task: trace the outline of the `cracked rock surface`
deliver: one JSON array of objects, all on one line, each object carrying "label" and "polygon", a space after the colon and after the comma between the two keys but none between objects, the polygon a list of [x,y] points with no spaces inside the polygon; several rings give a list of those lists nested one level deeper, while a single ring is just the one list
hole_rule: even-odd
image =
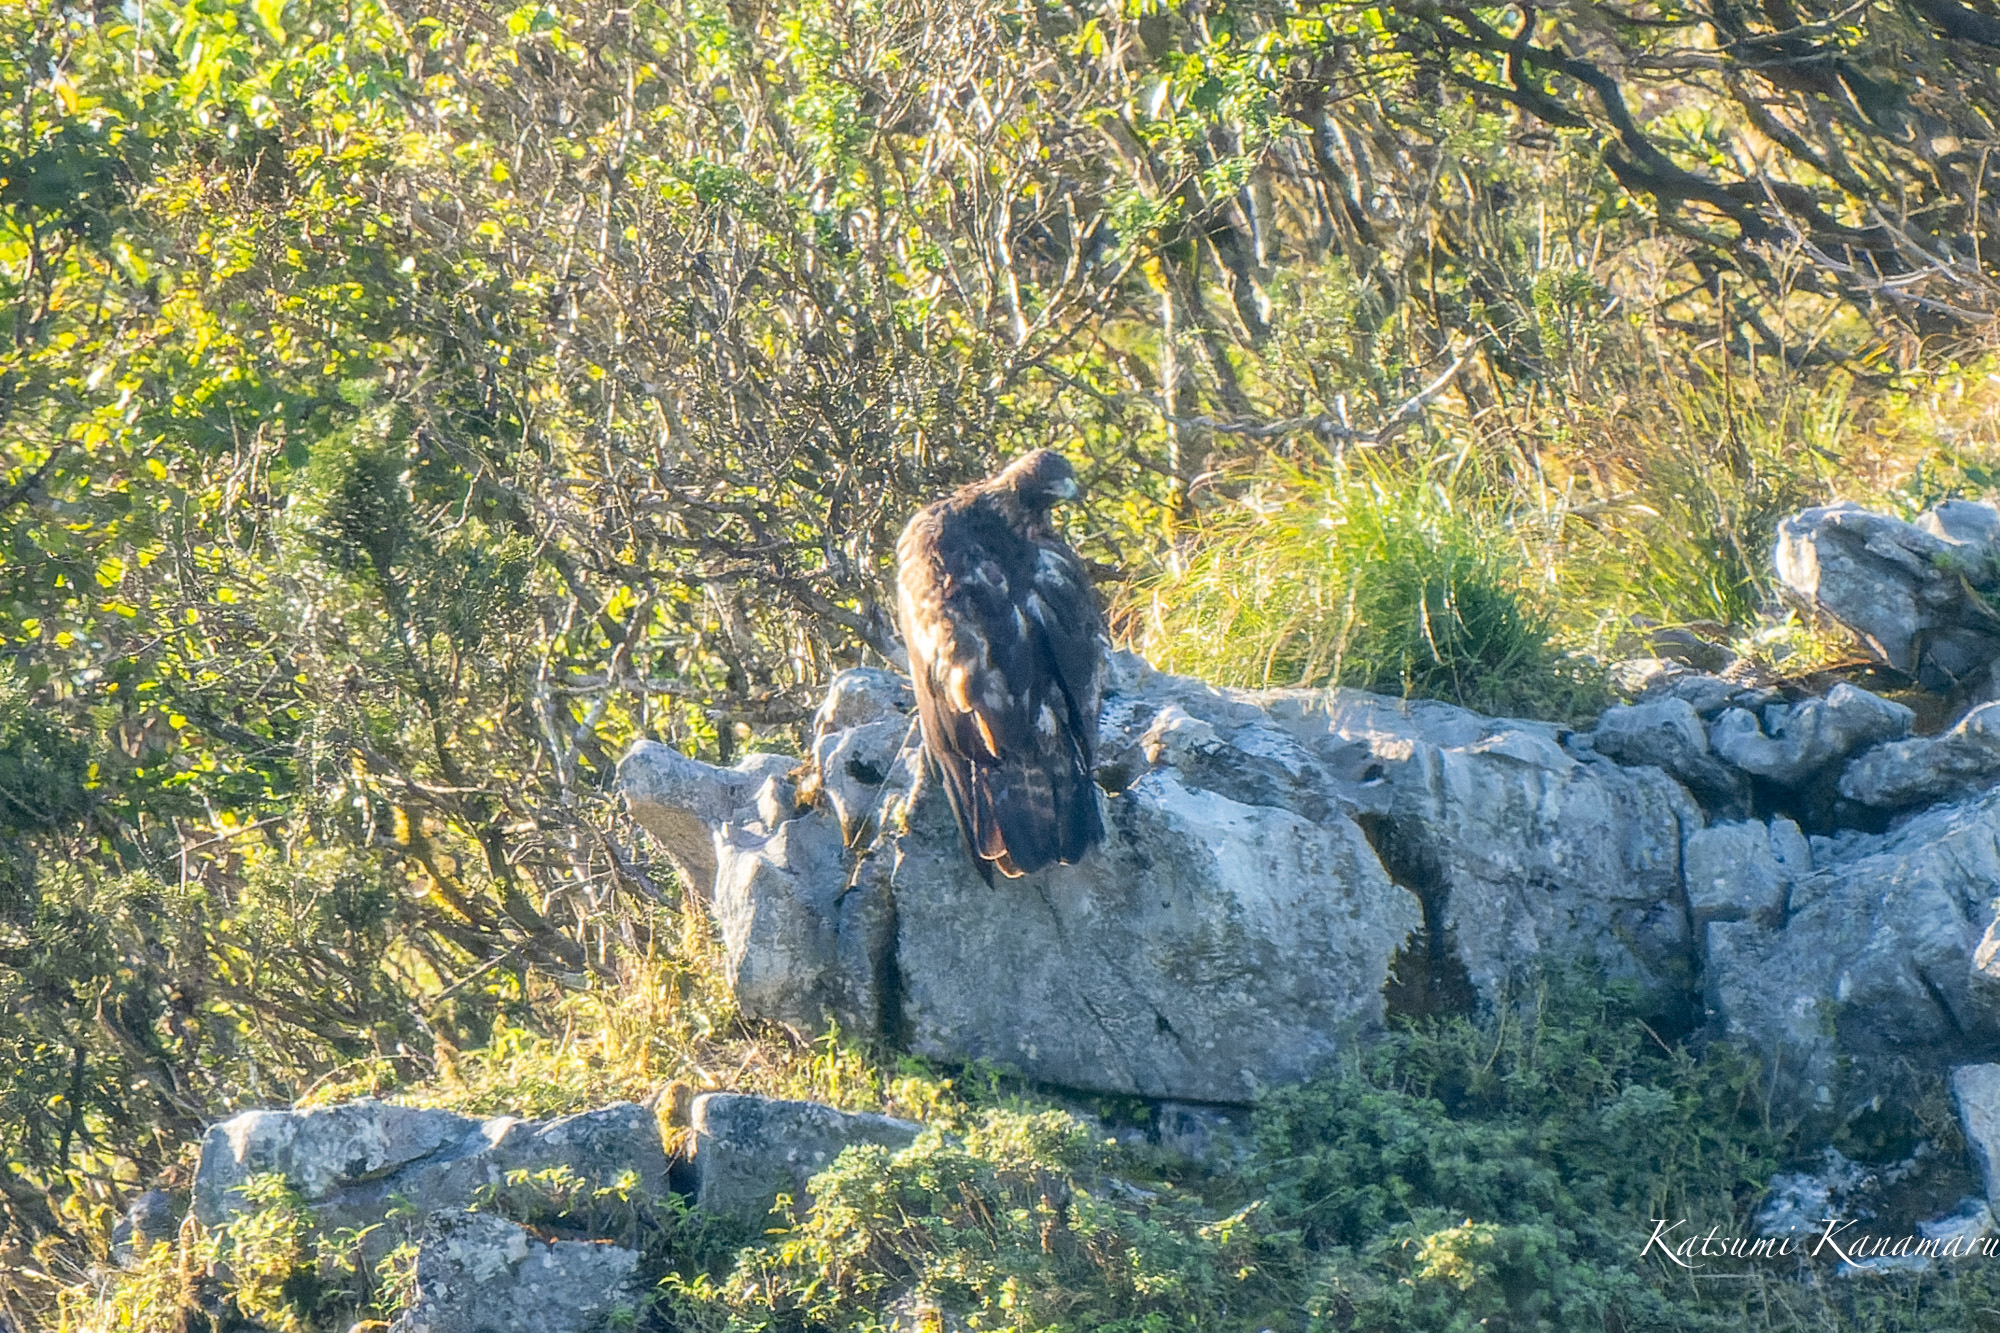
[{"label": "cracked rock surface", "polygon": [[1980,501],[1948,501],[1911,523],[1846,502],[1804,511],[1780,523],[1774,550],[1775,572],[1788,590],[1815,609],[1850,627],[1882,662],[1940,694],[1983,682],[2000,651],[2000,625],[1980,594],[1995,585],[2000,510]]},{"label": "cracked rock surface", "polygon": [[1566,749],[1560,728],[1351,691],[1233,692],[1162,674],[1121,653],[1101,725],[1108,839],[1081,864],[986,886],[965,855],[947,805],[915,749],[899,681],[883,672],[849,671],[834,685],[815,742],[818,798],[786,808],[757,807],[735,770],[713,769],[711,784],[664,811],[641,749],[626,758],[627,797],[641,822],[669,830],[692,812],[711,811],[715,909],[734,991],[747,1012],[810,1030],[832,1020],[943,1059],[994,1059],[1050,1084],[1184,1101],[1246,1103],[1262,1086],[1309,1076],[1381,1025],[1392,969],[1418,1004],[1433,992],[1491,995],[1544,950],[1579,953],[1661,995],[1692,995],[1689,931],[1678,875],[1682,834],[1702,817],[1685,790],[1661,773]]},{"label": "cracked rock surface", "polygon": [[545,1241],[523,1227],[488,1214],[452,1209],[431,1213],[418,1240],[415,1299],[390,1327],[392,1333],[595,1333],[615,1326],[630,1327],[638,1302],[633,1280],[640,1256],[636,1251],[607,1243],[584,1241]]},{"label": "cracked rock surface", "polygon": [[761,1229],[781,1193],[792,1197],[802,1217],[809,1202],[808,1181],[826,1168],[850,1145],[876,1145],[895,1150],[909,1146],[923,1130],[919,1124],[879,1114],[840,1111],[822,1104],[731,1093],[714,1093],[695,1097],[690,1113],[694,1144],[693,1165],[698,1181],[695,1202],[703,1210],[738,1222],[753,1230]]},{"label": "cracked rock surface", "polygon": [[[1578,961],[1636,986],[1643,1007],[1683,1032],[1707,1025],[1771,1061],[1774,1095],[1819,1111],[1904,1058],[1945,1066],[2000,1048],[2000,940],[1989,927],[2000,886],[2000,791],[1986,791],[1983,712],[1946,737],[1910,739],[1911,711],[1847,683],[1805,700],[1662,663],[1634,664],[1635,705],[1611,709],[1590,732],[1345,690],[1232,691],[1156,672],[1135,656],[1116,654],[1100,727],[1107,840],[1079,865],[985,885],[916,746],[901,679],[882,671],[845,672],[830,693],[803,769],[714,769],[671,754],[671,782],[650,780],[651,746],[626,757],[625,795],[641,821],[672,836],[698,815],[717,864],[710,888],[734,993],[746,1012],[806,1030],[839,1027],[943,1060],[990,1059],[1050,1085],[1192,1103],[1247,1104],[1262,1086],[1308,1077],[1378,1030],[1389,1012],[1457,1011],[1502,1002],[1514,980],[1538,967]],[[1818,824],[1838,783],[1847,809],[1904,803],[1886,831]],[[1797,818],[1768,803],[1799,793]]]},{"label": "cracked rock surface", "polygon": [[[275,1172],[295,1188],[328,1228],[373,1226],[402,1204],[420,1213],[468,1205],[482,1186],[502,1184],[508,1172],[567,1168],[598,1187],[607,1187],[629,1172],[642,1190],[656,1194],[666,1189],[667,1163],[657,1120],[652,1113],[628,1101],[543,1122],[503,1116],[483,1120],[440,1110],[403,1107],[368,1098],[302,1111],[266,1110],[243,1112],[211,1128],[203,1142],[193,1193],[193,1215],[206,1227],[222,1225],[246,1209],[239,1189],[251,1176]],[[387,1227],[369,1235],[369,1243],[382,1250],[394,1243]]]}]

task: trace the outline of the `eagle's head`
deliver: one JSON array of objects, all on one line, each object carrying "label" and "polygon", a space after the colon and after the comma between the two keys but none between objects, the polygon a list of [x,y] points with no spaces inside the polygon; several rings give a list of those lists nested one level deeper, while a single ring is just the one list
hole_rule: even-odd
[{"label": "eagle's head", "polygon": [[1044,514],[1057,503],[1077,499],[1081,492],[1073,467],[1063,455],[1054,450],[1045,448],[1035,450],[1015,460],[994,479],[997,485],[1010,492],[1023,512]]}]

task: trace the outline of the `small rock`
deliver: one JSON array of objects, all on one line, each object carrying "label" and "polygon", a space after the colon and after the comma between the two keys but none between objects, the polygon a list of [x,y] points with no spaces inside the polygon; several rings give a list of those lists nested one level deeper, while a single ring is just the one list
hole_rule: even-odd
[{"label": "small rock", "polygon": [[[381,1221],[402,1204],[422,1212],[469,1205],[482,1186],[501,1184],[509,1172],[565,1169],[601,1188],[631,1176],[641,1194],[658,1195],[666,1190],[667,1163],[655,1114],[629,1102],[541,1122],[503,1116],[484,1121],[443,1111],[401,1107],[367,1098],[305,1111],[246,1111],[212,1128],[204,1139],[193,1194],[193,1214],[207,1227],[222,1225],[245,1209],[238,1188],[255,1174],[279,1173],[312,1205],[323,1227],[363,1229]],[[388,1228],[377,1228],[365,1244],[371,1255],[394,1244]]]},{"label": "small rock", "polygon": [[639,1302],[634,1280],[640,1254],[630,1249],[603,1243],[541,1240],[527,1229],[492,1215],[453,1209],[430,1213],[418,1244],[415,1300],[391,1326],[391,1333],[593,1333],[617,1325],[630,1327]]},{"label": "small rock", "polygon": [[1780,523],[1774,549],[1775,571],[1788,589],[1852,631],[1883,662],[1935,692],[1946,693],[1981,674],[2000,652],[2000,634],[1969,588],[1992,583],[1992,553],[1983,536],[1988,520],[1971,506],[1947,503],[1912,524],[1847,503],[1806,510]]},{"label": "small rock", "polygon": [[2000,700],[1975,707],[1951,730],[1939,736],[1892,741],[1867,750],[1849,763],[1839,782],[1839,792],[1849,799],[1878,808],[1897,808],[1971,793],[2000,781]]},{"label": "small rock", "polygon": [[163,1191],[155,1189],[146,1191],[136,1198],[113,1229],[111,1244],[112,1259],[121,1267],[130,1267],[154,1245],[170,1243],[178,1232],[180,1218],[170,1195]]},{"label": "small rock", "polygon": [[1916,526],[1946,541],[1968,549],[1968,559],[1975,558],[1972,551],[1989,556],[1996,550],[2000,550],[2000,508],[1989,502],[1950,498],[1918,517]]},{"label": "small rock", "polygon": [[1952,1071],[1951,1085],[1963,1132],[1974,1167],[1980,1172],[1989,1202],[2000,1197],[2000,1064],[1965,1064]]},{"label": "small rock", "polygon": [[1198,1162],[1228,1162],[1248,1149],[1242,1115],[1221,1108],[1163,1101],[1154,1107],[1153,1126],[1157,1145],[1167,1152]]},{"label": "small rock", "polygon": [[1984,1199],[1964,1198],[1952,1213],[1917,1223],[1917,1230],[1924,1238],[1948,1242],[1957,1241],[1960,1248],[1955,1253],[1964,1253],[1966,1247],[1992,1233],[1994,1229],[1994,1219],[1990,1208]]},{"label": "small rock", "polygon": [[1689,907],[1698,930],[1711,921],[1738,921],[1753,919],[1772,926],[1781,924],[1791,881],[1811,871],[1810,855],[1797,824],[1781,818],[1767,825],[1757,820],[1718,824],[1691,832],[1685,842],[1684,867]]},{"label": "small rock", "polygon": [[1609,670],[1613,687],[1635,703],[1647,703],[1676,698],[1690,704],[1701,717],[1708,720],[1732,706],[1756,710],[1781,696],[1770,686],[1754,686],[1716,674],[1696,670],[1663,658],[1638,658],[1614,663]]},{"label": "small rock", "polygon": [[[1724,670],[1737,660],[1736,654],[1723,644],[1703,635],[1694,626],[1656,629],[1648,636],[1651,649],[1657,657],[1682,663],[1699,671],[1716,672]],[[1719,635],[1725,632],[1721,626],[1712,624],[1707,627],[1711,635]]]},{"label": "small rock", "polygon": [[808,1205],[807,1183],[851,1145],[874,1144],[902,1150],[922,1133],[921,1125],[877,1114],[844,1112],[813,1102],[774,1099],[745,1094],[711,1093],[695,1098],[691,1113],[694,1136],[693,1166],[698,1180],[696,1203],[704,1211],[758,1228],[766,1221],[780,1194],[792,1196],[802,1217]]},{"label": "small rock", "polygon": [[1763,729],[1752,712],[1738,708],[1723,713],[1710,727],[1709,740],[1715,753],[1744,771],[1785,786],[1798,787],[1860,748],[1906,736],[1915,717],[1910,709],[1842,681],[1822,699],[1810,699],[1792,706],[1766,705]]},{"label": "small rock", "polygon": [[846,845],[852,846],[871,835],[885,785],[904,747],[917,741],[913,696],[905,678],[874,668],[853,668],[836,675],[815,718],[812,757],[818,791],[832,807]]},{"label": "small rock", "polygon": [[1682,698],[1666,697],[1629,706],[1615,705],[1600,717],[1593,735],[1594,750],[1626,766],[1654,766],[1683,782],[1707,808],[1736,813],[1747,811],[1749,792],[1743,776],[1711,754],[1707,732],[1695,707]]}]

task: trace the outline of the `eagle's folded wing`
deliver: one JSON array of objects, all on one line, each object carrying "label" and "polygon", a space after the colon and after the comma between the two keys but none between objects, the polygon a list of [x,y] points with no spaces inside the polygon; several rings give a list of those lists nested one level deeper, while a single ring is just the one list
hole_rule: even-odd
[{"label": "eagle's folded wing", "polygon": [[976,854],[1012,875],[1079,858],[1103,833],[1091,774],[1101,682],[1100,617],[1082,566],[1068,553],[1017,542],[981,540],[979,532],[919,519],[906,536],[900,591],[915,690],[925,736],[968,841]]}]

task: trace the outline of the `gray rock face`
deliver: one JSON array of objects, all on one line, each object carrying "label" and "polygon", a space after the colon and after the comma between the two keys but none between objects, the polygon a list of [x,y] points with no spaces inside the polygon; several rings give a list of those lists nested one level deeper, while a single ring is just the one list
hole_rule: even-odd
[{"label": "gray rock face", "polygon": [[618,785],[635,819],[664,846],[695,896],[709,899],[724,943],[724,969],[733,992],[746,1012],[798,1028],[815,1030],[831,1018],[852,1032],[877,1029],[894,923],[884,896],[873,884],[851,885],[845,865],[849,843],[875,827],[882,783],[902,749],[911,699],[906,683],[887,672],[861,669],[841,673],[819,713],[804,812],[790,778],[799,761],[783,756],[755,753],[728,770],[703,763],[656,742],[638,741],[619,764]]},{"label": "gray rock face", "polygon": [[1916,526],[1933,535],[1973,552],[1991,552],[2000,549],[2000,508],[1989,502],[1950,498],[1916,519]]},{"label": "gray rock face", "polygon": [[1741,770],[1783,785],[1796,787],[1807,783],[1860,749],[1907,735],[1915,715],[1907,708],[1842,681],[1825,696],[1791,705],[1771,704],[1764,708],[1761,728],[1758,716],[1740,708],[1724,712],[1710,727],[1710,743],[1717,755]]},{"label": "gray rock face", "polygon": [[1593,733],[1595,751],[1627,766],[1654,766],[1681,781],[1708,810],[1726,814],[1748,813],[1749,791],[1744,776],[1711,753],[1707,729],[1697,708],[1686,698],[1670,695],[1630,706],[1614,705],[1601,716]]},{"label": "gray rock face", "polygon": [[905,678],[886,671],[862,668],[846,671],[837,676],[815,718],[811,768],[839,826],[843,846],[863,845],[876,834],[882,788],[904,748],[916,740],[913,695]]},{"label": "gray rock face", "polygon": [[1392,804],[1374,839],[1392,871],[1426,898],[1427,918],[1441,925],[1454,955],[1483,999],[1495,999],[1508,979],[1540,963],[1579,961],[1596,964],[1610,977],[1636,981],[1647,994],[1669,1000],[1694,984],[1694,957],[1680,870],[1683,835],[1702,825],[1702,814],[1681,786],[1653,768],[1623,768],[1597,755],[1572,756],[1541,727],[1515,725],[1464,746],[1413,742],[1398,763],[1399,746],[1381,746],[1377,752],[1391,768]]},{"label": "gray rock face", "polygon": [[1783,921],[1774,925],[1769,912],[1706,921],[1706,995],[1722,1031],[1763,1054],[1783,1097],[1805,1106],[1827,1104],[1844,1060],[1864,1073],[1911,1055],[1945,1064],[1999,1042],[2000,942],[1992,933],[1994,895],[2000,894],[2000,792],[1976,802],[1926,811],[1885,837],[1847,840],[1846,845],[1822,840],[1831,858],[1788,878]]},{"label": "gray rock face", "polygon": [[1917,678],[1926,688],[1943,692],[1980,680],[2000,652],[2000,630],[1967,589],[1991,586],[1994,572],[1991,534],[1998,517],[1987,504],[1949,502],[1912,524],[1845,503],[1805,511],[1780,523],[1773,556],[1779,578],[1792,592],[1850,629],[1888,666]]},{"label": "gray rock face", "polygon": [[1697,931],[1713,921],[1754,921],[1773,928],[1783,922],[1792,883],[1812,873],[1812,854],[1807,840],[1796,823],[1779,817],[1768,824],[1754,820],[1722,824],[1694,831],[1685,839],[1684,870],[1689,907]]},{"label": "gray rock face", "polygon": [[442,1111],[407,1108],[366,1099],[308,1111],[247,1111],[215,1126],[204,1139],[193,1194],[193,1215],[207,1227],[221,1226],[244,1209],[238,1188],[255,1174],[280,1174],[312,1205],[325,1228],[362,1227],[381,1221],[400,1200],[422,1212],[470,1204],[480,1186],[501,1184],[510,1171],[540,1172],[562,1166],[603,1188],[630,1173],[643,1193],[658,1194],[666,1189],[667,1164],[657,1121],[651,1112],[628,1102],[543,1122],[501,1116],[483,1121]]},{"label": "gray rock face", "polygon": [[574,1241],[545,1242],[521,1226],[490,1215],[453,1209],[430,1214],[419,1240],[416,1267],[416,1298],[391,1327],[391,1333],[596,1333],[615,1324],[629,1327],[639,1302],[633,1279],[640,1256],[632,1250],[608,1244]]},{"label": "gray rock face", "polygon": [[1971,793],[2000,781],[2000,701],[1976,706],[1949,731],[1939,736],[1914,738],[1886,743],[1864,752],[1848,764],[1839,781],[1839,792],[1851,800],[1879,808],[1898,808]]},{"label": "gray rock face", "polygon": [[715,1092],[695,1098],[691,1111],[698,1208],[760,1229],[782,1193],[793,1197],[801,1218],[809,1204],[808,1181],[832,1164],[846,1146],[871,1144],[897,1149],[909,1146],[923,1130],[918,1124],[878,1114],[842,1112],[821,1104]]},{"label": "gray rock face", "polygon": [[788,774],[797,764],[791,757],[762,753],[747,754],[732,768],[724,769],[687,758],[671,747],[644,740],[635,743],[618,766],[617,782],[635,819],[662,845],[692,894],[707,895],[714,884],[718,862],[717,843],[732,826],[758,821],[789,798]]},{"label": "gray rock face", "polygon": [[[1565,749],[1560,728],[1348,691],[1227,691],[1159,673],[1129,655],[1116,655],[1101,730],[1107,840],[1081,864],[987,886],[967,859],[945,801],[920,761],[899,680],[878,672],[844,674],[821,711],[799,809],[779,809],[775,826],[740,804],[711,828],[718,861],[713,900],[735,993],[746,1012],[812,1030],[830,1020],[940,1058],[991,1058],[1051,1084],[1177,1100],[1242,1104],[1262,1086],[1311,1075],[1383,1021],[1385,985],[1400,954],[1487,997],[1549,950],[1583,956],[1654,991],[1692,994],[1696,958],[1679,876],[1682,837],[1703,819],[1681,786],[1660,772]],[[682,789],[708,793],[736,783],[721,770]],[[714,804],[680,813],[715,821]],[[1690,749],[1706,738],[1682,726]]]},{"label": "gray rock face", "polygon": [[1974,1165],[1979,1172],[1989,1201],[2000,1199],[2000,1064],[1982,1063],[1962,1066],[1952,1071],[1951,1085],[1963,1133]]}]

